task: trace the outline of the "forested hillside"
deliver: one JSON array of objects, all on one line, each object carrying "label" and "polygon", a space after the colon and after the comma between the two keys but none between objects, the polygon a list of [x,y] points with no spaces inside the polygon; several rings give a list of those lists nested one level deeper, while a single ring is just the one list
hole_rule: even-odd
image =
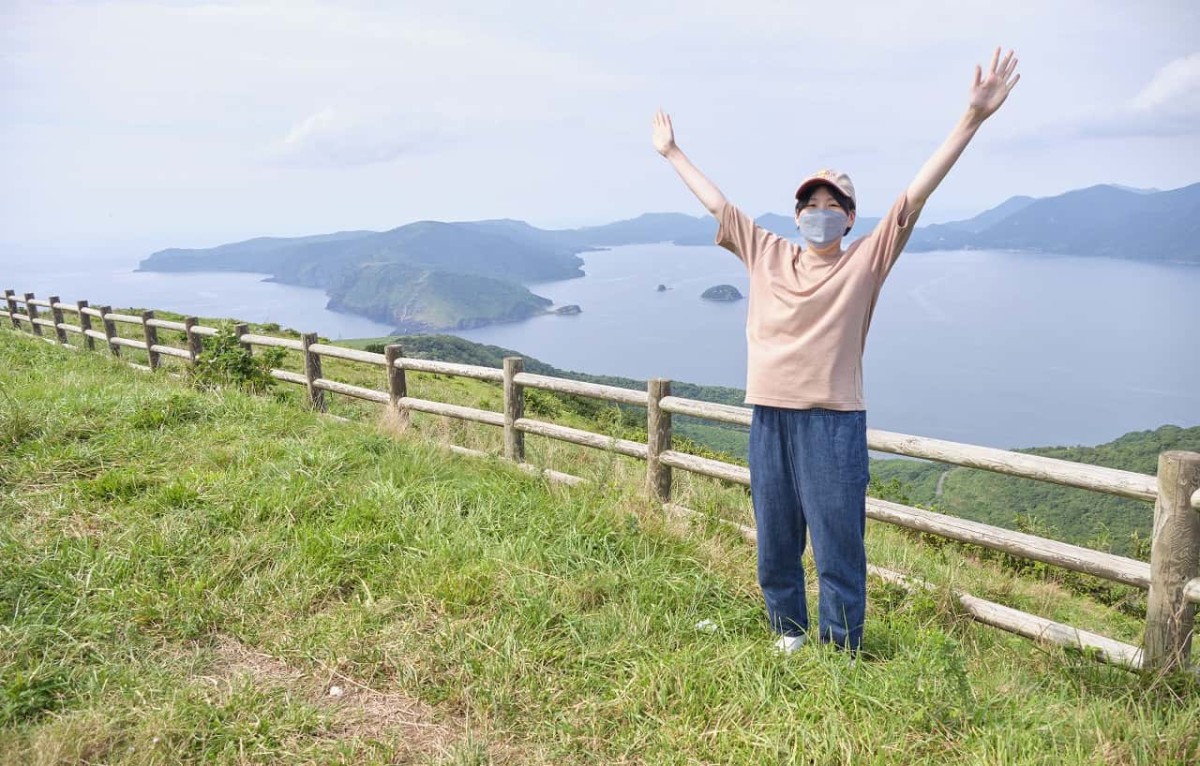
[{"label": "forested hillside", "polygon": [[[976,470],[913,460],[873,460],[872,477],[880,482],[899,480],[913,501],[955,515],[1004,527],[1023,530],[1146,559],[1154,511],[1151,503]],[[1096,446],[1042,447],[1019,450],[1027,453],[1155,475],[1159,452],[1171,450],[1200,451],[1200,426],[1186,428],[1167,425],[1154,430],[1129,433],[1113,441]]]}]

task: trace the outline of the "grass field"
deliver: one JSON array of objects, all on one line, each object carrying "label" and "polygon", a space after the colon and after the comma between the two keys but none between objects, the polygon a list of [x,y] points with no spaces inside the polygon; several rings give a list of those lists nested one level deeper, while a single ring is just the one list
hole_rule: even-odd
[{"label": "grass field", "polygon": [[[1028,580],[953,547],[932,547],[885,525],[868,527],[871,562],[933,581],[940,590],[917,594],[872,581],[864,657],[853,667],[841,653],[811,646],[787,658],[772,653],[754,576],[754,550],[719,523],[671,524],[642,495],[643,465],[600,453],[530,438],[530,460],[588,478],[580,488],[552,484],[498,461],[449,454],[447,440],[494,450],[496,432],[422,417],[400,433],[373,407],[336,398],[330,406],[346,423],[304,411],[296,388],[257,398],[235,390],[200,391],[173,377],[140,373],[99,353],[76,353],[5,329],[0,334],[0,763],[596,763],[1025,763],[1168,764],[1200,760],[1200,689],[1191,681],[1139,677],[978,625],[965,618],[946,594],[951,586],[1137,644],[1140,621],[1042,580]],[[681,501],[716,518],[748,520],[744,490],[680,476]],[[496,409],[499,387],[433,376],[411,376],[414,395]],[[328,365],[327,377],[382,386],[381,369]]]}]

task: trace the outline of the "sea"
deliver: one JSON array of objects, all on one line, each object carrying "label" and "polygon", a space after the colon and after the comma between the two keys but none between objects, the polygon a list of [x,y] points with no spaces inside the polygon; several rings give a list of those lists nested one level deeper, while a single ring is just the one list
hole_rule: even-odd
[{"label": "sea", "polygon": [[[1200,268],[1192,265],[998,251],[953,251],[903,254],[885,284],[873,318],[864,357],[864,384],[870,428],[1004,448],[1105,443],[1125,433],[1165,425],[1200,426]],[[705,301],[699,295],[712,285],[731,284],[745,294],[749,285],[742,262],[718,247],[655,244],[627,246],[583,254],[585,277],[533,285],[529,288],[559,305],[580,305],[578,315],[553,315],[455,333],[469,340],[510,348],[566,370],[638,378],[660,377],[705,384],[744,388],[746,369],[745,300],[728,303]],[[389,335],[392,327],[357,316],[327,310],[323,291],[266,282],[265,275],[244,273],[171,274],[135,271],[138,261],[149,253],[122,246],[92,246],[85,252],[67,248],[0,247],[0,288],[122,307],[134,306],[268,323],[340,339]]]}]

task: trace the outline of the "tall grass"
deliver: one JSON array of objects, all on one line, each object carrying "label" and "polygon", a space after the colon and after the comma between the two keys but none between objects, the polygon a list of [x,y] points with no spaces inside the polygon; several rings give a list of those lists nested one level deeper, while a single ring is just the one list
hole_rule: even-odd
[{"label": "tall grass", "polygon": [[[260,763],[1186,763],[1200,758],[1200,694],[1194,685],[1145,679],[973,624],[942,591],[915,594],[872,581],[865,656],[858,664],[816,645],[789,657],[773,654],[754,581],[754,551],[716,522],[672,526],[642,497],[640,466],[531,444],[538,460],[568,459],[591,483],[568,490],[498,462],[456,457],[440,446],[448,428],[431,418],[397,438],[369,422],[330,421],[297,407],[292,395],[255,398],[236,391],[198,391],[175,379],[138,373],[99,354],[78,354],[4,330],[0,336],[0,760],[5,763]],[[1071,618],[1118,637],[1136,635],[1136,621],[1043,583],[1027,581],[887,529],[871,527],[871,559],[930,579]],[[733,518],[745,513],[745,493],[696,483],[690,504]],[[484,395],[446,382],[453,396]]]}]

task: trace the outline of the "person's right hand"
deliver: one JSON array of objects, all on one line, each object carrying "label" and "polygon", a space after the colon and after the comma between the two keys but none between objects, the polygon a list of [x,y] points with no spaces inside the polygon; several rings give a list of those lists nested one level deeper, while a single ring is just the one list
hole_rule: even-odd
[{"label": "person's right hand", "polygon": [[676,148],[672,124],[669,115],[660,109],[654,116],[652,142],[656,151],[665,157],[672,149]]}]

